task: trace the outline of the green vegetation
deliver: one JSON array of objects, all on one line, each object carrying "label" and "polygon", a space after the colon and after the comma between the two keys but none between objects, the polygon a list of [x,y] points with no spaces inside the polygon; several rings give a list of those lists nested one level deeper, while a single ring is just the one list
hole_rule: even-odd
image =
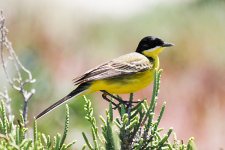
[{"label": "green vegetation", "polygon": [[[119,111],[119,116],[115,118],[112,103],[109,104],[109,108],[106,112],[106,118],[99,116],[102,122],[101,129],[101,134],[97,126],[96,119],[93,115],[93,109],[90,100],[85,97],[85,105],[84,107],[86,114],[85,118],[89,121],[91,129],[92,141],[88,139],[85,133],[82,134],[86,143],[82,149],[99,150],[115,150],[119,149],[124,150],[128,150],[132,149],[139,150],[159,149],[180,150],[191,150],[196,149],[194,139],[190,138],[187,145],[175,138],[171,143],[169,139],[174,129],[170,128],[164,135],[160,135],[163,129],[158,127],[163,116],[165,108],[165,101],[157,118],[155,112],[159,90],[161,71],[156,71],[155,76],[152,98],[149,105],[146,100],[141,101],[137,104],[133,106],[132,104],[133,100],[133,94],[131,94],[128,105],[121,104],[115,109]],[[74,141],[68,144],[64,143],[68,132],[69,122],[69,108],[66,104],[65,128],[63,135],[57,133],[57,135],[52,137],[39,131],[37,125],[37,121],[34,121],[33,130],[33,140],[26,135],[28,130],[25,126],[23,115],[20,114],[21,118],[15,124],[13,120],[9,120],[5,109],[5,105],[3,101],[1,101],[0,112],[1,116],[0,121],[0,149],[6,149],[10,150],[19,149],[46,149],[63,150],[68,149],[76,142]]]},{"label": "green vegetation", "polygon": [[102,123],[101,128],[102,134],[100,134],[97,126],[95,117],[93,117],[93,109],[91,105],[91,101],[85,97],[85,103],[86,119],[89,121],[91,128],[92,141],[88,139],[84,132],[82,133],[85,140],[86,144],[83,149],[87,148],[93,150],[100,150],[104,149],[109,150],[115,150],[119,149],[124,150],[132,150],[130,149],[139,150],[165,149],[174,150],[191,150],[196,149],[193,138],[190,138],[187,145],[177,139],[173,139],[171,143],[169,139],[173,131],[172,127],[163,135],[161,135],[163,128],[160,128],[159,125],[164,113],[166,103],[164,102],[158,117],[156,117],[155,110],[157,103],[160,82],[161,70],[160,71],[156,71],[155,76],[153,92],[152,97],[150,104],[147,103],[147,100],[140,101],[136,106],[132,106],[133,98],[133,94],[130,95],[129,101],[131,105],[122,105],[115,109],[119,111],[119,116],[114,119],[112,104],[109,104],[109,108],[106,112],[106,120],[104,117],[100,116]]},{"label": "green vegetation", "polygon": [[25,127],[24,119],[22,114],[20,114],[21,118],[21,119],[17,120],[17,121],[16,125],[13,120],[9,121],[7,114],[6,115],[5,105],[3,101],[1,101],[0,112],[1,116],[0,121],[0,149],[3,150],[33,150],[33,149],[38,150],[50,149],[53,150],[64,150],[70,148],[75,142],[75,141],[68,144],[64,144],[65,140],[68,130],[69,122],[69,108],[67,105],[66,108],[65,127],[63,135],[57,133],[57,135],[53,137],[50,136],[40,132],[37,127],[37,123],[38,122],[34,121],[33,130],[33,139],[29,138],[27,135],[28,128]]}]

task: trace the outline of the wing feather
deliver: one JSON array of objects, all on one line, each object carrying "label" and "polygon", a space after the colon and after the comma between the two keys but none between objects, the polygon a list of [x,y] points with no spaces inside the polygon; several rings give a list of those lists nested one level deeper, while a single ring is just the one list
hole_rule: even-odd
[{"label": "wing feather", "polygon": [[120,77],[118,76],[125,75],[134,74],[138,72],[142,72],[153,68],[153,64],[144,56],[140,54],[136,53],[129,53],[131,54],[124,55],[113,60],[105,63],[97,67],[74,79],[75,86],[76,85],[86,82],[102,79],[106,79]]}]

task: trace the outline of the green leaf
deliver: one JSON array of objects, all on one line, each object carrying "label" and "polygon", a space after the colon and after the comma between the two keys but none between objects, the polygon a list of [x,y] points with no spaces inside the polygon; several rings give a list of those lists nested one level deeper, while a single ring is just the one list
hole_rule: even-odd
[{"label": "green leaf", "polygon": [[33,131],[34,134],[32,135],[34,136],[33,139],[34,143],[36,143],[38,139],[37,126],[37,120],[34,120]]},{"label": "green leaf", "polygon": [[196,143],[195,145],[194,139],[195,138],[191,137],[188,142],[187,149],[188,150],[197,150]]},{"label": "green leaf", "polygon": [[59,150],[63,145],[64,143],[68,132],[69,124],[69,108],[67,104],[66,105],[66,113],[65,126],[64,124],[65,128],[64,126],[64,132],[60,143]]},{"label": "green leaf", "polygon": [[60,150],[61,136],[58,132],[57,135],[54,137],[55,141],[55,147],[54,145],[55,148],[53,149],[58,150]]},{"label": "green leaf", "polygon": [[1,109],[2,123],[2,128],[3,134],[5,134],[6,136],[8,129],[8,120],[6,114],[5,105],[2,99],[1,104]]},{"label": "green leaf", "polygon": [[165,110],[165,108],[166,102],[164,102],[160,112],[160,114],[157,120],[157,122],[154,128],[154,131],[156,131],[161,120],[164,112]]},{"label": "green leaf", "polygon": [[93,146],[90,144],[84,132],[82,132],[82,135],[86,143],[89,148],[89,149],[94,150]]},{"label": "green leaf", "polygon": [[113,114],[112,103],[109,103],[109,121],[112,122],[113,122]]}]

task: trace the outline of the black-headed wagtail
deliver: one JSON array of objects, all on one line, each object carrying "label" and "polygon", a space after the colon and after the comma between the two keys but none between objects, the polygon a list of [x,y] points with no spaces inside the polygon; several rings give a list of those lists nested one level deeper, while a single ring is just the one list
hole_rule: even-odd
[{"label": "black-headed wagtail", "polygon": [[161,51],[166,47],[174,46],[173,44],[165,42],[161,39],[156,37],[151,36],[147,36],[142,39],[139,43],[137,48],[135,52],[129,53],[102,64],[88,71],[82,75],[74,79],[75,85],[79,85],[74,90],[64,97],[46,109],[36,116],[36,120],[37,119],[44,115],[66,101],[79,94],[86,92],[105,91],[112,94],[121,94],[132,93],[137,91],[149,85],[153,81],[154,75],[154,71],[159,68],[159,60],[158,56]]}]

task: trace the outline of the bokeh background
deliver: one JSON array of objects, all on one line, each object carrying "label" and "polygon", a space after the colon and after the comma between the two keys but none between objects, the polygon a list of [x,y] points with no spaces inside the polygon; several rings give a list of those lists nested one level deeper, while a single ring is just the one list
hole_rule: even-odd
[{"label": "bokeh background", "polygon": [[[198,148],[204,150],[220,149],[225,148],[225,30],[225,0],[166,0],[140,0],[112,1],[96,0],[88,1],[78,0],[74,1],[70,0],[58,0],[52,1],[41,0],[37,1],[15,0],[0,0],[0,9],[3,9],[7,19],[6,23],[9,30],[9,37],[20,59],[26,67],[30,69],[37,81],[34,85],[36,93],[29,104],[29,112],[30,128],[34,116],[48,106],[68,93],[73,87],[72,79],[87,70],[103,62],[121,55],[134,51],[140,39],[147,35],[155,35],[175,44],[176,46],[166,50],[160,56],[163,73],[160,93],[158,105],[158,112],[164,100],[168,101],[164,117],[160,126],[166,129],[173,126],[178,138],[186,142],[189,137],[195,137]],[[75,147],[80,148],[84,142],[80,132],[84,131],[90,133],[88,123],[84,118],[85,114],[83,109],[84,101],[82,97],[78,97],[76,101],[74,100],[70,101],[69,105],[71,109],[71,121],[68,142],[74,139],[78,140]],[[61,106],[38,121],[38,126],[41,131],[52,135],[58,132],[63,132],[64,118],[65,107]],[[92,99],[95,110],[95,114],[104,114],[104,110],[109,105],[101,99],[101,94],[97,93],[87,96]],[[135,94],[135,98],[151,98],[151,85],[149,87]],[[13,95],[13,112],[16,113],[21,109],[22,103],[21,99]],[[4,74],[1,74],[0,83],[5,79]],[[1,83],[1,91],[3,86]]]}]

